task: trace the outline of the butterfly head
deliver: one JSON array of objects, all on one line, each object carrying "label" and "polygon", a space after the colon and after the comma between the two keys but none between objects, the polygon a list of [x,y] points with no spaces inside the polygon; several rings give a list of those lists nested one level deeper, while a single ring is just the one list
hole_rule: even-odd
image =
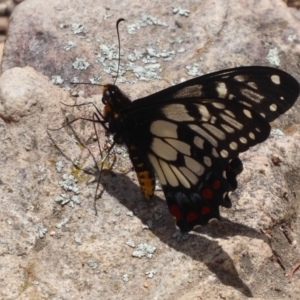
[{"label": "butterfly head", "polygon": [[103,115],[105,120],[108,121],[114,119],[118,119],[120,116],[120,112],[131,104],[131,102],[121,91],[116,85],[105,85],[103,89],[103,94],[102,101],[105,106],[104,108]]}]

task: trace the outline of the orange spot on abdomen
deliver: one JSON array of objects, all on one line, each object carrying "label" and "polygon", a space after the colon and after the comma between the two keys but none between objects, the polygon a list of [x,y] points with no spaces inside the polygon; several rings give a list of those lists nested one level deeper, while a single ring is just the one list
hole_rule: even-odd
[{"label": "orange spot on abdomen", "polygon": [[145,171],[141,171],[143,172],[137,172],[137,175],[140,186],[143,193],[146,198],[149,199],[153,196],[154,192],[155,184],[155,180],[149,176],[149,172]]}]

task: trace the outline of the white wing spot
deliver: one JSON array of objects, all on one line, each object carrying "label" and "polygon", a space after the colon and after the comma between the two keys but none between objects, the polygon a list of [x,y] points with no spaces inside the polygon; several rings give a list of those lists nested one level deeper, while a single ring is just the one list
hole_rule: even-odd
[{"label": "white wing spot", "polygon": [[173,94],[173,97],[176,98],[196,97],[197,97],[201,96],[202,92],[202,85],[198,84],[190,86],[188,86],[181,89]]},{"label": "white wing spot", "polygon": [[227,132],[230,133],[234,133],[234,129],[231,127],[225,124],[222,123],[220,124],[223,129]]},{"label": "white wing spot", "polygon": [[278,75],[272,75],[271,78],[271,80],[274,84],[279,85],[281,83],[280,78]]},{"label": "white wing spot", "polygon": [[240,137],[239,139],[241,143],[246,144],[247,144],[247,139],[244,137]]},{"label": "white wing spot", "polygon": [[229,196],[231,192],[227,192],[223,193],[223,199],[228,195]]},{"label": "white wing spot", "polygon": [[224,133],[225,132],[223,132],[216,127],[211,124],[207,123],[205,123],[201,125],[216,137],[221,140],[224,140],[226,137]]},{"label": "white wing spot", "polygon": [[217,120],[217,118],[213,116],[212,116],[210,120],[211,125],[212,124],[215,124]]},{"label": "white wing spot", "polygon": [[243,110],[243,111],[246,116],[250,119],[252,119],[252,114],[250,110],[246,109]]},{"label": "white wing spot", "polygon": [[222,98],[224,98],[226,96],[227,92],[227,88],[225,83],[223,82],[217,82],[216,85],[216,91],[218,92],[218,96]]},{"label": "white wing spot", "polygon": [[207,107],[206,107],[203,105],[198,105],[198,109],[202,117],[201,120],[204,121],[208,121],[210,119],[211,115],[208,110]]},{"label": "white wing spot", "polygon": [[274,111],[273,112],[277,110],[277,105],[273,103],[274,104],[271,104],[269,108],[270,108],[270,111]]},{"label": "white wing spot", "polygon": [[242,130],[243,128],[243,124],[240,123],[234,119],[222,113],[221,112],[220,117],[224,120],[228,122],[226,123],[228,123],[232,126],[239,130]]},{"label": "white wing spot", "polygon": [[256,131],[260,133],[261,132],[260,128],[256,127],[258,128],[255,128]]},{"label": "white wing spot", "polygon": [[240,101],[238,102],[250,108],[252,108],[252,104],[250,103],[248,103],[244,101]]},{"label": "white wing spot", "polygon": [[267,116],[263,113],[260,113],[260,115],[264,118]]},{"label": "white wing spot", "polygon": [[158,156],[169,161],[174,161],[178,158],[177,157],[178,152],[172,147],[161,139],[159,138],[153,138],[153,140],[151,146],[152,151]]},{"label": "white wing spot", "polygon": [[256,83],[254,82],[248,82],[247,85],[254,89],[258,89],[258,87]]},{"label": "white wing spot", "polygon": [[219,156],[219,155],[216,150],[214,147],[211,154],[215,157],[218,158]]},{"label": "white wing spot", "polygon": [[209,167],[212,165],[212,162],[210,157],[206,156],[203,157],[205,165]]},{"label": "white wing spot", "polygon": [[164,175],[157,159],[154,155],[150,154],[148,154],[148,156],[149,160],[153,167],[158,177],[161,184],[162,185],[166,185],[167,183],[166,179]]},{"label": "white wing spot", "polygon": [[255,140],[255,134],[253,132],[249,132],[249,137],[254,140]]},{"label": "white wing spot", "polygon": [[224,112],[228,115],[233,118],[235,118],[235,116],[233,112],[229,110],[224,110]]},{"label": "white wing spot", "polygon": [[216,108],[220,109],[224,109],[225,107],[225,105],[223,103],[215,102],[211,104]]},{"label": "white wing spot", "polygon": [[253,91],[249,89],[241,89],[241,91],[242,95],[243,95],[249,99],[257,103],[260,103],[263,98],[264,100],[264,96]]},{"label": "white wing spot", "polygon": [[235,142],[231,142],[229,145],[230,149],[235,150],[237,150],[238,146],[239,145]]},{"label": "white wing spot", "polygon": [[184,142],[176,139],[167,139],[166,137],[165,141],[167,142],[177,150],[182,153],[187,155],[191,155],[191,146]]},{"label": "white wing spot", "polygon": [[171,120],[178,121],[194,121],[194,119],[193,117],[189,115],[188,111],[186,109],[185,105],[181,104],[169,104],[171,105],[167,105],[161,109],[161,111],[164,115],[167,118]]},{"label": "white wing spot", "polygon": [[203,174],[205,169],[204,168],[200,163],[190,157],[186,156],[184,156],[185,163],[187,168],[189,169],[197,175],[200,176]]},{"label": "white wing spot", "polygon": [[235,80],[239,82],[244,82],[248,80],[248,76],[244,75],[236,75],[235,77],[234,75],[234,80]]},{"label": "white wing spot", "polygon": [[220,153],[223,158],[227,158],[228,156],[228,151],[224,149],[223,150],[222,149]]},{"label": "white wing spot", "polygon": [[229,94],[228,99],[231,100],[235,98],[235,95],[231,94]]},{"label": "white wing spot", "polygon": [[204,145],[204,140],[199,137],[200,136],[195,136],[194,139],[194,143],[198,148],[203,149]]},{"label": "white wing spot", "polygon": [[185,167],[181,167],[179,168],[180,170],[186,177],[191,183],[195,185],[198,181],[198,177],[195,174]]},{"label": "white wing spot", "polygon": [[196,146],[201,149],[205,148],[204,147],[204,140],[197,136],[193,139],[195,140],[193,141]]},{"label": "white wing spot", "polygon": [[180,172],[178,168],[172,165],[170,165],[170,167],[174,173],[177,178],[185,188],[190,188],[191,186],[190,184],[184,175]]},{"label": "white wing spot", "polygon": [[[198,134],[204,138],[209,142],[215,147],[219,146],[218,145],[218,144],[217,140],[205,131],[199,126],[193,124],[189,124],[191,125],[188,125],[191,129],[198,133]],[[195,139],[194,138],[194,142],[195,144]],[[198,146],[197,145],[197,144],[194,145]],[[203,149],[202,147],[201,149]]]},{"label": "white wing spot", "polygon": [[179,183],[176,177],[170,167],[165,161],[161,160],[159,160],[159,163],[161,167],[167,181],[171,186],[175,187],[179,185]]},{"label": "white wing spot", "polygon": [[150,130],[153,135],[160,137],[165,137],[174,138],[174,139],[178,138],[177,131],[178,127],[176,124],[166,121],[162,120],[158,120],[151,123]]},{"label": "white wing spot", "polygon": [[282,96],[280,96],[280,100],[284,100],[284,97]]}]

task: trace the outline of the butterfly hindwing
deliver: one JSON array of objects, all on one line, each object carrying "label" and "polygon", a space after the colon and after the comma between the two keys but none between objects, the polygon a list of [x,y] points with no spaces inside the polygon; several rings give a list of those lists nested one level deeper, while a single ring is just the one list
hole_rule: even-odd
[{"label": "butterfly hindwing", "polygon": [[225,165],[222,159],[213,157],[211,160],[204,151],[210,149],[211,145],[207,142],[203,150],[199,149],[195,146],[191,146],[191,151],[186,153],[178,152],[177,154],[176,161],[169,161],[161,157],[158,157],[152,152],[145,156],[146,151],[141,151],[135,145],[128,146],[130,157],[135,168],[142,192],[148,200],[153,194],[155,182],[153,168],[157,174],[166,198],[170,213],[176,218],[177,226],[183,231],[190,231],[196,224],[205,225],[211,218],[219,218],[219,206],[231,207],[231,202],[228,195],[229,191],[235,190],[237,186],[236,177],[242,170],[242,162],[237,158],[232,160],[229,164]]},{"label": "butterfly hindwing", "polygon": [[[231,186],[232,182],[237,180],[236,179],[237,174],[232,173],[230,181],[224,177],[224,172],[213,172],[207,169],[201,181],[190,189],[186,189],[181,186],[176,188],[173,188],[168,185],[163,186],[163,189],[170,212],[175,218],[178,226],[183,232],[187,232],[193,229],[197,225],[205,225],[213,218],[220,219],[219,206],[223,206],[227,208],[231,208],[231,201],[229,197],[229,191],[234,190],[237,186]],[[242,162],[237,158],[233,164],[241,164],[238,166],[242,169]],[[228,172],[226,174],[228,177]]]},{"label": "butterfly hindwing", "polygon": [[[235,190],[237,186],[236,177],[242,170],[242,162],[237,158],[226,164],[224,160],[219,157],[210,156],[212,146],[205,141],[202,149],[192,144],[178,143],[178,141],[169,144],[167,139],[166,145],[154,144],[153,152],[149,153],[148,157],[158,177],[164,192],[170,212],[176,219],[178,227],[183,231],[189,231],[196,225],[205,225],[212,218],[219,218],[219,206],[231,207],[231,203],[228,194],[230,191]],[[159,150],[171,147],[173,145],[173,149],[169,149],[176,157],[172,155],[167,151],[162,154]]]}]

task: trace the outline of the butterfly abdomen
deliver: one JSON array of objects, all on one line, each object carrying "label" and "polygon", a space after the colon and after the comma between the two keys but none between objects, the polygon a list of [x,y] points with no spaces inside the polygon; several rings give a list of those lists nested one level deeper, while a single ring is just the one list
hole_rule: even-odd
[{"label": "butterfly abdomen", "polygon": [[153,169],[150,164],[147,158],[145,158],[142,152],[134,145],[132,144],[128,146],[128,147],[130,158],[132,162],[142,191],[144,195],[147,199],[149,199],[153,196],[155,188],[155,175]]}]

